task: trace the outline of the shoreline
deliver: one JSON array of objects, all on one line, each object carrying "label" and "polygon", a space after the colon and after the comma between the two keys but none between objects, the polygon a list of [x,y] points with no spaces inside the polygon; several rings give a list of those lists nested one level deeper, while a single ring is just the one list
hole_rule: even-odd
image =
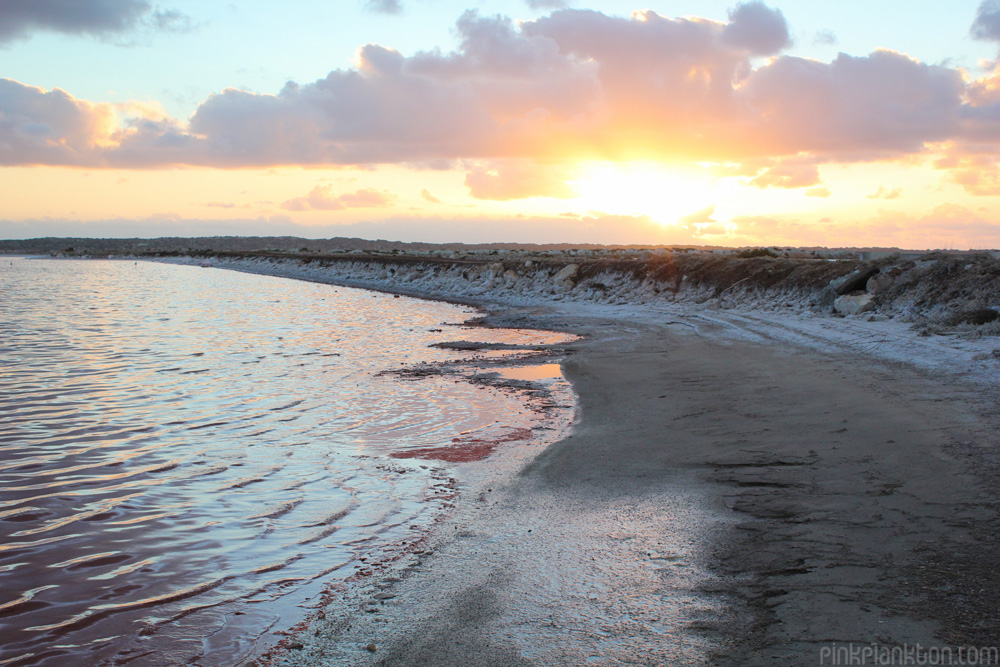
[{"label": "shoreline", "polygon": [[[470,299],[463,303],[488,308],[486,323],[588,334],[572,345],[563,367],[581,401],[581,418],[568,437],[548,447],[507,486],[463,501],[453,524],[441,529],[418,563],[331,608],[302,635],[302,648],[274,658],[274,664],[321,664],[332,659],[357,664],[578,664],[582,650],[598,651],[598,664],[618,664],[645,646],[643,664],[772,664],[777,659],[819,665],[820,650],[834,642],[940,645],[974,644],[1000,634],[988,614],[1000,601],[1000,586],[990,545],[998,526],[996,433],[996,361],[981,356],[992,342],[920,341],[913,332],[893,331],[899,342],[869,349],[864,342],[844,341],[821,325],[805,343],[781,331],[802,323],[738,312],[704,312],[690,306],[647,313],[577,304],[498,306]],[[633,592],[645,605],[599,610],[564,580],[554,592],[536,584],[563,576],[516,555],[566,549],[571,537],[550,527],[572,518],[565,506],[589,518],[590,559],[608,551],[601,538],[623,527],[646,542],[665,528],[653,518],[667,509],[695,528],[693,542],[640,567],[661,581]],[[554,618],[532,618],[533,610],[550,609],[568,589],[581,620],[639,619],[657,594],[697,613],[664,629],[649,618],[616,633],[567,627]],[[899,359],[916,342],[937,349],[944,361],[915,367]],[[694,653],[654,655],[665,643],[698,648]],[[691,500],[686,509],[656,505],[678,496]],[[698,573],[677,580],[676,562]],[[884,328],[884,323],[845,322],[859,329]],[[614,578],[614,568],[606,562],[596,575]],[[512,512],[530,531],[509,524]]]}]

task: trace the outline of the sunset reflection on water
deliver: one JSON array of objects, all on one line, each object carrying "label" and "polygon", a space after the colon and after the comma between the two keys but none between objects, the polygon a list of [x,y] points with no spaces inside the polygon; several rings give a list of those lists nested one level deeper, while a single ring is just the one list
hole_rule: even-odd
[{"label": "sunset reflection on water", "polygon": [[537,419],[519,396],[437,376],[406,382],[378,371],[469,356],[428,345],[461,338],[492,342],[539,344],[559,339],[551,333],[460,327],[475,312],[468,308],[338,287],[193,267],[118,261],[21,260],[3,268],[0,322],[0,412],[0,626],[7,640],[0,652],[1,664],[58,665],[132,659],[131,665],[183,663],[202,655],[217,665],[246,654],[263,631],[300,613],[295,606],[315,597],[326,583],[356,573],[360,557],[376,561],[416,541],[454,496],[453,470],[441,460],[389,458],[394,453],[444,446],[463,433],[501,436],[513,428],[530,429]]}]

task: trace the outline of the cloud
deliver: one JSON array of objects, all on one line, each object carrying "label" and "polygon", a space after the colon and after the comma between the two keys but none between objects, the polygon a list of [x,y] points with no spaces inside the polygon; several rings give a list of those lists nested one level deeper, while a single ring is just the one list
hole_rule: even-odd
[{"label": "cloud", "polygon": [[818,184],[816,164],[908,158],[943,142],[963,142],[996,153],[1000,147],[1000,70],[968,82],[959,70],[922,63],[890,50],[858,57],[841,54],[828,63],[779,54],[754,68],[757,56],[777,53],[788,45],[788,30],[782,14],[755,1],[736,6],[727,23],[697,18],[669,18],[647,10],[622,18],[591,10],[561,9],[536,20],[516,23],[507,17],[465,12],[456,23],[460,46],[453,52],[427,51],[408,55],[373,43],[359,48],[356,67],[335,70],[311,84],[290,82],[275,95],[228,88],[204,100],[186,123],[146,109],[79,100],[60,90],[47,91],[9,80],[0,81],[0,163],[153,168],[180,165],[227,167],[291,165],[452,164],[459,160],[507,167],[470,168],[470,188],[487,198],[566,192],[552,177],[535,186],[511,170],[510,164],[642,159],[764,165],[768,170],[754,179],[760,187],[807,187]]},{"label": "cloud", "polygon": [[947,247],[956,248],[1000,248],[1000,226],[967,208],[950,203],[943,203],[921,217],[897,211],[879,210],[874,217],[838,220],[835,226],[830,218],[822,218],[817,225],[815,221],[781,216],[736,216],[731,221],[736,229],[729,241],[747,244],[777,244],[798,246],[887,247],[922,249]]},{"label": "cloud", "polygon": [[785,162],[764,170],[761,174],[750,180],[749,184],[762,189],[772,187],[792,189],[813,186],[821,183],[818,168],[815,164],[807,163]]},{"label": "cloud", "polygon": [[1000,248],[1000,226],[965,207],[951,203],[944,203],[934,208],[926,216],[916,216],[896,211],[880,210],[875,217],[856,224],[855,228],[844,230],[848,234],[854,234],[858,239],[855,245],[884,245],[892,243],[901,247],[932,248],[948,247],[961,248]]},{"label": "cloud", "polygon": [[827,217],[817,221],[784,216],[735,216],[726,225],[706,226],[662,225],[645,216],[617,216],[600,213],[546,217],[500,217],[476,216],[461,218],[420,217],[398,217],[339,224],[306,225],[282,216],[219,220],[189,219],[174,215],[158,215],[139,220],[116,219],[88,221],[43,218],[18,221],[0,219],[0,238],[76,237],[241,236],[253,235],[264,236],[286,235],[310,238],[326,238],[338,236],[410,241],[484,243],[507,242],[641,244],[723,243],[737,245],[873,246],[911,248],[1000,248],[1000,226],[973,210],[946,202],[921,217],[885,209],[868,218],[838,220],[836,225]]},{"label": "cloud", "polygon": [[175,10],[155,10],[147,0],[0,0],[0,44],[28,37],[35,31],[44,30],[76,35],[103,36],[123,34],[145,24],[156,29],[167,30],[189,29],[191,25],[190,18]]},{"label": "cloud", "polygon": [[709,225],[717,222],[713,217],[716,208],[715,204],[691,214],[681,217],[678,221],[682,226],[699,225]]},{"label": "cloud", "polygon": [[976,39],[987,41],[1000,41],[1000,3],[996,0],[984,0],[979,6],[977,12],[976,17],[970,29],[970,34]]},{"label": "cloud", "polygon": [[566,181],[572,177],[572,172],[565,167],[557,165],[543,165],[521,162],[493,162],[493,163],[474,165],[466,173],[465,185],[469,188],[471,196],[477,199],[501,201],[537,197],[572,198],[578,193]]},{"label": "cloud", "polygon": [[729,12],[729,23],[722,32],[722,41],[739,49],[745,49],[748,53],[759,56],[774,55],[791,44],[786,22],[780,10],[772,10],[760,2],[754,1],[739,4]]},{"label": "cloud", "polygon": [[945,140],[959,135],[965,84],[960,71],[918,62],[902,54],[882,50],[865,57],[854,57],[841,53],[831,64],[783,55],[755,71],[741,89],[742,98],[758,112],[755,127],[757,140],[771,151],[780,153],[807,152],[824,155],[831,159],[873,159],[920,153],[927,143]]},{"label": "cloud", "polygon": [[[749,245],[777,245],[836,246],[838,241],[826,225],[785,217],[759,216],[735,216],[731,221],[734,228],[730,241],[734,243]],[[839,245],[851,245],[852,241],[846,241]]]},{"label": "cloud", "polygon": [[870,199],[883,199],[887,200],[896,199],[901,196],[903,189],[902,187],[898,187],[890,189],[881,184],[875,192],[866,197]]},{"label": "cloud", "polygon": [[832,196],[832,192],[829,188],[824,186],[807,189],[804,194],[808,197],[821,198],[828,198]]},{"label": "cloud", "polygon": [[568,3],[563,0],[525,0],[526,5],[533,9],[557,9],[565,7]]},{"label": "cloud", "polygon": [[939,160],[935,163],[938,168],[949,170],[948,180],[959,185],[969,194],[975,196],[1000,196],[1000,167],[994,157],[979,155],[968,155],[970,156],[950,157]]},{"label": "cloud", "polygon": [[166,32],[187,32],[193,30],[196,26],[195,21],[189,16],[177,10],[156,10],[151,14],[149,22],[155,29]]},{"label": "cloud", "polygon": [[720,222],[713,217],[716,208],[714,204],[691,214],[680,217],[677,221],[677,227],[690,233],[689,242],[702,243],[706,242],[715,243],[719,239],[711,239],[707,237],[728,236],[729,232],[727,225]]},{"label": "cloud", "polygon": [[402,8],[400,0],[365,0],[366,7],[372,11],[389,14],[397,14],[401,12]]},{"label": "cloud", "polygon": [[386,191],[371,189],[362,189],[355,192],[338,195],[333,195],[331,185],[317,185],[305,197],[298,197],[285,201],[280,208],[294,211],[323,210],[330,211],[360,208],[382,208],[391,206],[395,201],[395,197]]},{"label": "cloud", "polygon": [[0,79],[0,153],[0,164],[36,164],[69,165],[90,163],[101,146],[112,144],[118,122],[114,107],[110,104],[92,103],[76,99],[64,91],[57,89],[50,91],[24,85],[9,79]]},{"label": "cloud", "polygon": [[442,203],[440,199],[431,194],[428,189],[425,188],[421,190],[421,198],[431,203],[438,204]]},{"label": "cloud", "polygon": [[839,40],[834,32],[828,29],[817,31],[813,39],[813,45],[822,46],[832,46],[837,44]]}]

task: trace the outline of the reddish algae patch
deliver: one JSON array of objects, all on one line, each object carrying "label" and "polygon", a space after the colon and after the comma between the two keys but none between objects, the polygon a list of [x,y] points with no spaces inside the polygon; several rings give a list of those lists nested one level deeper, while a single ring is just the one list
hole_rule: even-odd
[{"label": "reddish algae patch", "polygon": [[529,440],[533,434],[530,428],[514,428],[508,434],[493,438],[458,437],[453,439],[452,444],[447,446],[420,448],[392,453],[392,458],[403,459],[417,458],[438,460],[453,463],[469,462],[483,460],[493,453],[500,444],[507,442]]}]

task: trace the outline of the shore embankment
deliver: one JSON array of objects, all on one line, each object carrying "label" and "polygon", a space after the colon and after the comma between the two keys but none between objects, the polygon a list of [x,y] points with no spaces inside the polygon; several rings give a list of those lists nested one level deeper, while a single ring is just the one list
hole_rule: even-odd
[{"label": "shore embankment", "polygon": [[452,251],[428,252],[419,255],[347,253],[338,254],[246,252],[177,254],[157,253],[156,257],[177,261],[197,261],[222,267],[450,299],[518,305],[536,305],[559,301],[619,305],[710,304],[722,309],[745,309],[893,319],[907,323],[936,327],[981,326],[1000,319],[1000,259],[990,253],[957,253],[895,254],[871,260],[773,256],[751,252],[722,254],[693,251],[566,251],[536,252],[505,250],[487,254]]},{"label": "shore embankment", "polygon": [[[671,269],[566,261],[527,266],[529,260],[475,261],[355,258],[333,261],[214,255],[215,266],[490,305],[486,323],[556,329],[585,335],[567,347],[563,368],[579,396],[580,419],[569,436],[545,450],[513,479],[467,493],[422,552],[396,572],[335,596],[291,650],[270,657],[279,664],[436,665],[821,664],[823,650],[838,645],[981,647],[997,644],[1000,570],[993,546],[1000,523],[1000,458],[997,437],[999,355],[989,319],[997,298],[992,257],[890,260],[876,269],[864,264],[733,257],[708,272],[710,264],[669,257]],[[853,313],[843,304],[845,295],[865,304]]]}]

